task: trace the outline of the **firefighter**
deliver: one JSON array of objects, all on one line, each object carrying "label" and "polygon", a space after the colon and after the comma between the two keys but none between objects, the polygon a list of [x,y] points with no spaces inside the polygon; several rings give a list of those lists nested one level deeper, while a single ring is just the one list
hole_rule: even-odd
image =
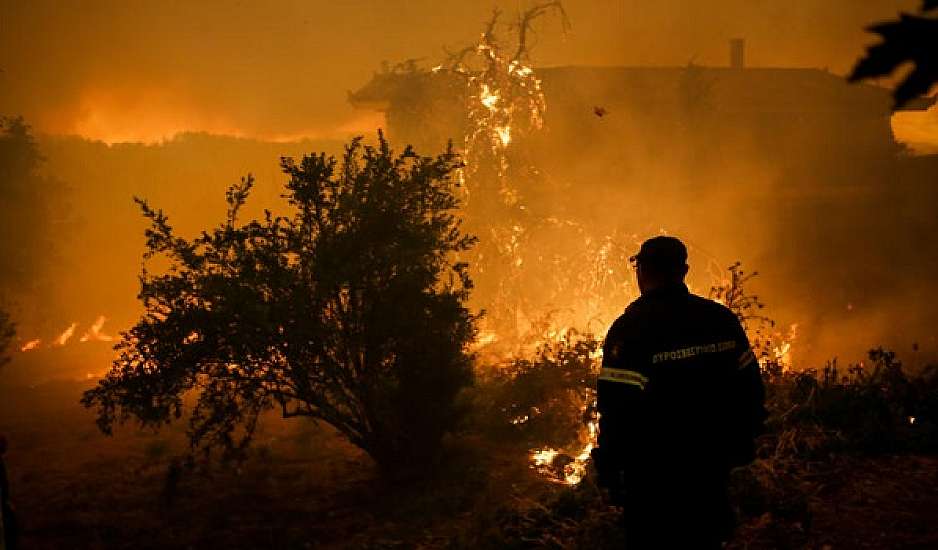
[{"label": "firefighter", "polygon": [[602,367],[597,389],[600,434],[593,455],[600,482],[616,504],[623,507],[627,548],[720,548],[731,534],[736,519],[727,497],[730,469],[747,464],[755,458],[755,439],[765,422],[764,391],[758,362],[737,317],[725,306],[690,293],[683,282],[688,270],[686,246],[675,237],[661,236],[646,240],[632,258],[641,294],[612,325],[604,342]]}]

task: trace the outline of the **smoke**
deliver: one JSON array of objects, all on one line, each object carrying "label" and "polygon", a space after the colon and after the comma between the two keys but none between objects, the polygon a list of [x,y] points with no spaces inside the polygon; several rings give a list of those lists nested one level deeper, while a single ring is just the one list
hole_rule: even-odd
[{"label": "smoke", "polygon": [[[78,220],[78,228],[61,238],[65,255],[52,274],[59,283],[42,305],[57,333],[77,321],[84,332],[103,314],[108,335],[131,323],[140,310],[135,298],[144,224],[130,198],[138,194],[167,211],[174,226],[190,234],[223,218],[223,189],[250,171],[258,176],[258,187],[246,216],[277,205],[282,180],[276,158],[321,150],[339,153],[342,139],[385,124],[380,114],[351,109],[344,92],[364,85],[382,60],[439,59],[441,46],[457,47],[473,41],[494,5],[511,14],[534,2],[355,2],[185,3],[103,1],[81,7],[39,0],[0,5],[0,113],[22,113],[43,133],[44,170],[71,185],[70,206]],[[642,111],[628,95],[635,85],[603,88],[586,78],[547,89],[548,109],[536,164],[546,176],[536,207],[561,219],[585,220],[592,235],[616,235],[629,245],[663,231],[683,237],[691,246],[692,288],[704,295],[725,267],[737,260],[760,272],[754,288],[782,325],[801,325],[796,351],[805,364],[816,366],[827,357],[859,358],[865,348],[882,343],[908,353],[917,342],[920,356],[936,356],[938,316],[931,309],[938,253],[930,239],[938,225],[930,207],[936,200],[933,159],[870,160],[846,157],[821,137],[795,151],[761,149],[758,140],[701,116],[695,123],[715,125],[707,132],[671,128],[657,136],[642,132],[669,114]],[[537,66],[726,66],[728,37],[746,37],[746,66],[814,67],[844,74],[871,38],[862,31],[868,23],[916,8],[918,1],[684,1],[565,1],[574,30],[561,38],[553,22],[539,22],[533,45]],[[897,116],[893,123],[923,150],[938,142],[934,113]],[[573,232],[553,243],[559,250],[585,246],[582,236]],[[835,121],[820,118],[803,122],[827,128]],[[62,137],[58,134],[75,134],[112,143]],[[611,303],[608,311],[620,310],[626,303]]]},{"label": "smoke", "polygon": [[[38,0],[0,4],[0,113],[24,115],[40,132],[75,134],[111,142],[130,140],[155,141],[181,131],[200,131],[266,139],[298,137],[339,137],[338,129],[352,125],[355,131],[365,130],[345,100],[345,91],[358,88],[382,62],[437,57],[442,46],[455,47],[476,39],[481,24],[497,6],[509,17],[535,0],[466,2],[355,0],[350,2],[281,0],[260,3],[217,0],[195,3],[105,0],[77,3]],[[609,65],[646,66],[726,63],[726,39],[738,36],[748,39],[747,63],[758,66],[825,67],[840,75],[848,70],[870,37],[862,30],[868,23],[917,7],[918,0],[821,1],[669,0],[650,2],[634,0],[568,0],[564,2],[574,28],[565,38],[557,38],[551,22],[539,23],[534,45],[539,65]]]},{"label": "smoke", "polygon": [[[570,76],[578,85],[545,83],[549,102],[546,124],[549,149],[537,162],[557,181],[556,195],[544,201],[558,205],[571,217],[590,221],[598,232],[637,236],[636,241],[661,232],[677,235],[690,244],[691,288],[704,295],[724,268],[740,259],[745,269],[760,271],[750,290],[759,295],[782,332],[795,322],[799,327],[794,356],[800,366],[818,367],[833,356],[849,362],[863,359],[866,350],[880,344],[893,348],[909,362],[919,364],[938,357],[935,326],[938,319],[929,299],[938,289],[934,275],[938,262],[938,251],[929,238],[938,228],[932,209],[938,194],[932,182],[938,161],[935,157],[910,157],[893,147],[886,117],[861,120],[876,105],[860,105],[854,118],[825,112],[824,99],[810,95],[792,98],[790,111],[779,96],[763,107],[768,114],[739,114],[763,99],[759,90],[744,102],[720,103],[720,79],[714,82],[713,104],[705,104],[699,116],[656,111],[672,88],[664,75],[645,75],[649,80],[582,73]],[[793,81],[826,83],[822,74],[785,75]],[[591,111],[598,100],[607,114],[597,118]],[[612,93],[597,82],[622,88]],[[753,124],[749,117],[765,116],[765,121]],[[721,112],[720,116],[708,120],[708,112]],[[758,87],[755,75],[747,86]],[[832,90],[843,85],[831,79]],[[638,90],[632,98],[624,90]]]}]

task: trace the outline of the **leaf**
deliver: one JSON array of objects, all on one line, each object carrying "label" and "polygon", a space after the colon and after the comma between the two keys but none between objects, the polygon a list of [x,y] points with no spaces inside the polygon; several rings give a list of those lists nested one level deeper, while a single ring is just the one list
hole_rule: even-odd
[{"label": "leaf", "polygon": [[[902,14],[899,20],[879,23],[868,28],[869,31],[882,36],[882,41],[869,47],[864,57],[859,60],[848,77],[848,81],[853,82],[890,75],[901,66],[907,63],[914,63],[914,68],[898,86],[893,93],[894,101],[894,109],[900,109],[912,100],[927,93],[938,80],[938,19]],[[926,2],[926,6],[938,6],[938,0]]]}]

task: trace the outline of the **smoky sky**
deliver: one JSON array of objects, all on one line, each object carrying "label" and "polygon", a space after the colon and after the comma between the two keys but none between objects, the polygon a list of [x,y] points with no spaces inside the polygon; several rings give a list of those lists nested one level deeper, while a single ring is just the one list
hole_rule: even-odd
[{"label": "smoky sky", "polygon": [[[345,94],[366,82],[384,60],[423,59],[428,66],[441,59],[444,47],[454,48],[472,42],[494,8],[502,8],[506,22],[536,0],[492,1],[386,0],[302,0],[248,1],[2,0],[0,10],[0,114],[23,114],[40,132],[78,134],[107,141],[154,140],[186,129],[269,139],[339,136],[377,126],[376,114],[352,110]],[[727,40],[735,36],[747,38],[747,65],[817,67],[844,74],[873,37],[862,30],[868,23],[915,9],[919,0],[898,1],[880,0],[565,0],[571,28],[564,36],[557,18],[546,17],[538,23],[534,56],[538,65],[720,65],[727,63]]]}]

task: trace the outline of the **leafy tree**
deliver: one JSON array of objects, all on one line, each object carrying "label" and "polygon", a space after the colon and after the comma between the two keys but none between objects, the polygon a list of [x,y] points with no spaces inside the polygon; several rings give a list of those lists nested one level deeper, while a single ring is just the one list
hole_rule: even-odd
[{"label": "leafy tree", "polygon": [[55,261],[56,242],[66,221],[62,200],[65,194],[65,186],[57,180],[41,174],[40,169],[44,160],[28,126],[22,118],[0,118],[0,257],[4,258],[0,266],[0,294],[8,299],[25,295],[37,295],[44,291],[43,284],[47,282],[43,272]]},{"label": "leafy tree", "polygon": [[868,27],[869,31],[882,36],[882,41],[869,47],[865,56],[858,61],[848,78],[851,82],[890,75],[905,63],[911,63],[915,66],[904,78],[894,92],[895,108],[900,108],[917,97],[926,94],[938,80],[938,20],[935,16],[934,10],[938,9],[938,0],[923,0],[921,15],[902,14],[899,20],[881,22]]},{"label": "leafy tree", "polygon": [[457,260],[476,240],[462,233],[451,174],[462,165],[451,148],[436,158],[418,157],[410,147],[396,156],[381,133],[377,147],[365,146],[358,137],[347,146],[340,162],[321,153],[280,161],[289,179],[284,196],[293,214],[239,222],[238,215],[254,182],[250,176],[229,189],[227,220],[191,241],[176,235],[164,213],[137,199],[151,226],[147,231],[147,258],[162,256],[169,264],[161,275],[143,271],[141,296],[146,313],[118,344],[119,357],[99,385],[83,395],[83,405],[97,409],[99,428],[110,434],[114,424],[134,418],[145,426],[157,427],[185,415],[184,396],[196,397],[188,416],[191,448],[222,451],[224,457],[237,457],[248,445],[261,413],[274,408],[285,418],[303,416],[328,422],[390,472],[399,473],[401,465],[421,463],[437,450],[442,436],[458,419],[457,393],[472,381],[471,359],[466,346],[475,337],[474,318],[464,305],[472,285],[465,264]]}]

